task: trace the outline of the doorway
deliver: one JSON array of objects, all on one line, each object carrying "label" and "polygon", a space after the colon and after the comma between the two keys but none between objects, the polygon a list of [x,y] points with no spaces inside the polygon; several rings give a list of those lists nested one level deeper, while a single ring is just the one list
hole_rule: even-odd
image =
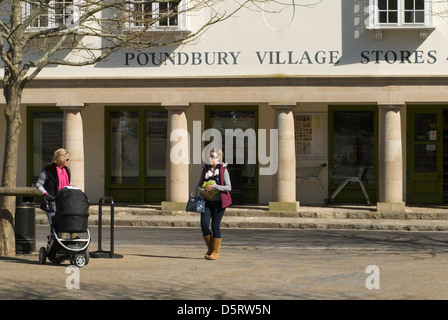
[{"label": "doorway", "polygon": [[406,179],[407,189],[407,203],[421,204],[428,203],[448,203],[448,109],[439,107],[425,106],[416,106],[408,108],[407,163]]},{"label": "doorway", "polygon": [[[228,168],[232,186],[232,202],[237,205],[258,203],[258,163],[249,160],[249,148],[256,148],[256,133],[258,129],[258,106],[206,106],[206,112],[205,116],[206,122],[206,128],[214,128],[220,131],[222,138],[222,148],[224,152],[224,162],[228,163]],[[233,137],[233,156],[231,160],[226,153],[226,148],[225,143],[227,139],[226,135],[232,135],[236,132],[233,130],[240,130],[245,133],[253,131],[255,135],[254,139],[250,139],[250,135],[246,136],[240,145]],[[239,156],[242,156],[243,161],[239,161]]]}]

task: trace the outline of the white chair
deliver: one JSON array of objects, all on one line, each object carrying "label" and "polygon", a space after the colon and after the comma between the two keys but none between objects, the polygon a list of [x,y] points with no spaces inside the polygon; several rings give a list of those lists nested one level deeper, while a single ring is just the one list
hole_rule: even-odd
[{"label": "white chair", "polygon": [[298,174],[297,179],[303,179],[303,180],[299,185],[297,188],[298,191],[302,185],[306,182],[309,181],[313,181],[317,183],[320,189],[323,196],[324,200],[327,200],[327,197],[319,180],[319,175],[322,168],[328,166],[324,163],[316,167],[302,167],[298,168]]}]

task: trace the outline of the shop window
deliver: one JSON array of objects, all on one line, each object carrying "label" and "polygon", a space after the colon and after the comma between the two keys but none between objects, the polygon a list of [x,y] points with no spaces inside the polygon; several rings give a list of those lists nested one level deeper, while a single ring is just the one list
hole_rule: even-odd
[{"label": "shop window", "polygon": [[144,108],[108,107],[106,113],[106,195],[114,197],[115,201],[130,202],[157,202],[165,200],[167,132],[167,111],[160,108],[150,109]]},{"label": "shop window", "polygon": [[146,118],[147,124],[147,129],[146,142],[147,146],[146,151],[147,155],[146,166],[146,184],[165,184],[166,174],[166,162],[167,136],[167,112],[153,111],[149,111]]},{"label": "shop window", "polygon": [[[377,125],[377,111],[372,108],[354,107],[348,107],[344,108],[336,108],[332,110],[329,134],[329,140],[331,144],[329,160],[329,171],[330,175],[329,194],[332,194],[344,181],[347,177],[356,175],[362,172],[361,179],[372,202],[376,201],[377,195],[376,165],[378,154],[376,143]],[[366,202],[358,184],[348,184],[337,197],[335,201],[346,202]]]},{"label": "shop window", "polygon": [[42,111],[42,107],[38,110],[30,108],[28,111],[28,119],[30,119],[28,123],[28,156],[29,154],[28,163],[32,165],[28,165],[28,177],[29,183],[35,183],[41,171],[46,165],[52,161],[54,151],[62,147],[63,127],[63,111]]},{"label": "shop window", "polygon": [[[257,143],[258,117],[258,112],[257,107],[247,106],[208,106],[206,110],[206,127],[216,129],[221,132],[222,142],[222,147],[224,154],[224,162],[228,163],[228,168],[232,186],[231,196],[233,204],[239,204],[258,203],[258,166],[255,152]],[[231,146],[226,146],[226,142],[233,141]]]},{"label": "shop window", "polygon": [[110,113],[111,135],[111,182],[114,184],[137,184],[139,180],[139,129],[138,112],[122,112],[118,111]]}]

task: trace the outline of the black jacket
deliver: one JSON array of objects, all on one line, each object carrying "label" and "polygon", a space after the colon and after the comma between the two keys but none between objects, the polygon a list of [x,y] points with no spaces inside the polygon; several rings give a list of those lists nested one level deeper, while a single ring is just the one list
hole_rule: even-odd
[{"label": "black jacket", "polygon": [[[44,189],[48,192],[48,194],[54,197],[56,197],[57,193],[59,189],[59,181],[56,166],[57,165],[53,163],[49,163],[42,171],[46,171],[47,175],[47,179],[43,185]],[[44,196],[43,198],[42,196],[41,209],[43,209],[47,207],[47,203]],[[70,171],[68,167],[65,167],[68,177],[70,183],[71,178]]]}]

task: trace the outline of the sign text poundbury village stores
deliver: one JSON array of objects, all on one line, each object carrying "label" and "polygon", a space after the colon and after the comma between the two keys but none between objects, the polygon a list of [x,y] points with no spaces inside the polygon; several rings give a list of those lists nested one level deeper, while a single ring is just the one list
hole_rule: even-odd
[{"label": "sign text poundbury village stores", "polygon": [[[248,54],[238,51],[220,51],[216,52],[141,52],[137,53],[131,52],[124,53],[124,66],[160,66],[165,65],[184,66],[188,65],[192,66],[219,65],[237,65],[241,64],[242,57]],[[323,50],[314,52],[308,51],[254,51],[248,55],[259,65],[307,65],[338,64],[343,54],[339,51],[328,51]],[[403,64],[434,64],[438,61],[436,49],[427,51],[423,50],[365,50],[359,53],[359,63],[364,64],[374,63]]]}]

